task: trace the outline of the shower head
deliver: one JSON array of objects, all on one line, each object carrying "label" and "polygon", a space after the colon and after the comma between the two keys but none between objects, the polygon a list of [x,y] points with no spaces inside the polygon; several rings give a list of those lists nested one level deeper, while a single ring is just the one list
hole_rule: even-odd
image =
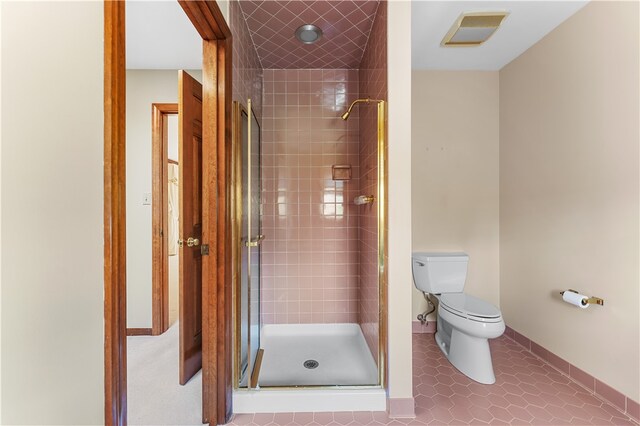
[{"label": "shower head", "polygon": [[346,121],[349,117],[354,106],[358,103],[369,103],[374,102],[378,103],[383,101],[367,98],[361,98],[363,99],[358,99],[352,102],[346,112],[341,115],[341,119],[345,120]]},{"label": "shower head", "polygon": [[346,121],[348,119],[355,104],[362,102],[369,103],[371,100],[368,98],[364,99],[358,99],[352,102],[346,112],[341,115],[341,118]]}]

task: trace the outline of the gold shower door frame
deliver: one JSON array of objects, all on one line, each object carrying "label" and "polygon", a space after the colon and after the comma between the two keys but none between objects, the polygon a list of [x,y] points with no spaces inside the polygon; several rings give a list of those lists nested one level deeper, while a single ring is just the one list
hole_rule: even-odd
[{"label": "gold shower door frame", "polygon": [[[378,293],[379,297],[378,340],[378,385],[336,385],[332,386],[322,385],[290,386],[263,386],[259,389],[299,390],[304,389],[371,389],[386,388],[387,378],[387,287],[388,277],[386,265],[387,245],[387,213],[388,209],[386,196],[387,190],[387,133],[386,100],[371,101],[377,103],[377,220],[378,242]],[[232,163],[231,177],[232,259],[233,271],[232,276],[234,317],[234,364],[233,385],[234,391],[245,391],[252,390],[251,372],[247,371],[247,388],[240,387],[241,373],[241,299],[241,253],[243,242],[241,238],[242,210],[242,141],[240,137],[242,129],[242,113],[247,111],[241,103],[234,101],[233,106],[232,121],[233,143],[231,165]],[[248,342],[248,366],[251,365],[250,342]],[[251,115],[249,109],[248,132],[250,137]],[[251,158],[249,154],[247,168],[251,169]]]},{"label": "gold shower door frame", "polygon": [[378,195],[377,210],[378,246],[378,292],[379,298],[378,307],[379,311],[378,322],[378,360],[379,386],[386,389],[387,377],[387,302],[387,293],[388,277],[386,265],[387,247],[387,217],[388,205],[386,197],[387,189],[387,150],[386,101],[380,99],[377,103],[377,165],[378,169],[377,190]]},{"label": "gold shower door frame", "polygon": [[233,340],[234,344],[233,369],[233,389],[237,389],[239,385],[241,372],[241,301],[240,297],[241,291],[241,270],[242,252],[241,235],[242,213],[242,140],[241,136],[242,126],[242,113],[247,110],[238,102],[233,100],[232,113],[232,138],[231,161],[231,197],[230,201],[232,222],[231,226],[232,270],[232,290],[233,311],[232,320],[234,324]]},{"label": "gold shower door frame", "polygon": [[260,234],[255,241],[251,239],[251,217],[247,221],[247,241],[242,240],[242,215],[244,210],[242,188],[243,180],[242,165],[243,133],[242,118],[243,114],[247,116],[247,161],[248,199],[251,204],[251,165],[252,115],[251,99],[247,99],[247,109],[240,102],[234,101],[232,108],[232,138],[231,173],[231,202],[232,234],[232,291],[234,332],[233,340],[235,353],[233,367],[234,390],[238,388],[242,377],[242,351],[241,347],[242,307],[241,291],[242,279],[242,247],[247,246],[247,280],[248,284],[247,295],[249,299],[247,305],[247,314],[249,331],[247,335],[247,389],[253,388],[253,378],[255,370],[260,368],[260,351],[257,352],[256,360],[253,364],[253,371],[249,371],[252,366],[251,331],[251,247],[259,245],[262,238]]}]

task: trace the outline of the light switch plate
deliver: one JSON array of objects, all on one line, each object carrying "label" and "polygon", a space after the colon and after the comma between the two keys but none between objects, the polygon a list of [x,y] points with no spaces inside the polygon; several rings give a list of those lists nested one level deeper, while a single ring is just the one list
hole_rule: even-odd
[{"label": "light switch plate", "polygon": [[152,201],[151,193],[144,193],[143,196],[143,205],[151,205],[151,199]]}]

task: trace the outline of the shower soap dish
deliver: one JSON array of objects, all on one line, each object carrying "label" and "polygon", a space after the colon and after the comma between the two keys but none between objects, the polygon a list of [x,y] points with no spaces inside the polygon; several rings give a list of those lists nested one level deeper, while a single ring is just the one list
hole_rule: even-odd
[{"label": "shower soap dish", "polygon": [[352,175],[351,169],[351,165],[332,165],[332,179],[335,181],[346,181],[351,179]]}]

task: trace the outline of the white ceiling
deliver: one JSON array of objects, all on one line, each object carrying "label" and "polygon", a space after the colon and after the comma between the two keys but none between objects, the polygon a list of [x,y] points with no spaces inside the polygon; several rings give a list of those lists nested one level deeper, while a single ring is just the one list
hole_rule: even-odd
[{"label": "white ceiling", "polygon": [[[528,1],[419,1],[413,0],[412,5],[412,69],[454,70],[499,70],[521,54],[585,5],[589,1],[544,1],[540,0]],[[477,47],[450,47],[444,48],[440,46],[441,41],[461,13],[475,11],[506,11],[511,12],[501,26],[487,42]]]},{"label": "white ceiling", "polygon": [[[440,1],[430,1],[412,0],[412,68],[417,69],[465,70],[499,70],[534,44],[565,20],[587,4],[587,0],[563,1],[546,1],[542,0],[524,1],[485,1],[481,0],[461,1],[456,0]],[[138,0],[126,2],[127,69],[200,69],[202,62],[202,45],[200,37],[177,2],[173,0]],[[461,12],[505,10],[511,13],[496,32],[484,45],[476,47],[441,48],[440,42]]]},{"label": "white ceiling", "polygon": [[131,69],[202,69],[202,40],[176,0],[162,1],[126,1],[126,68]]}]

